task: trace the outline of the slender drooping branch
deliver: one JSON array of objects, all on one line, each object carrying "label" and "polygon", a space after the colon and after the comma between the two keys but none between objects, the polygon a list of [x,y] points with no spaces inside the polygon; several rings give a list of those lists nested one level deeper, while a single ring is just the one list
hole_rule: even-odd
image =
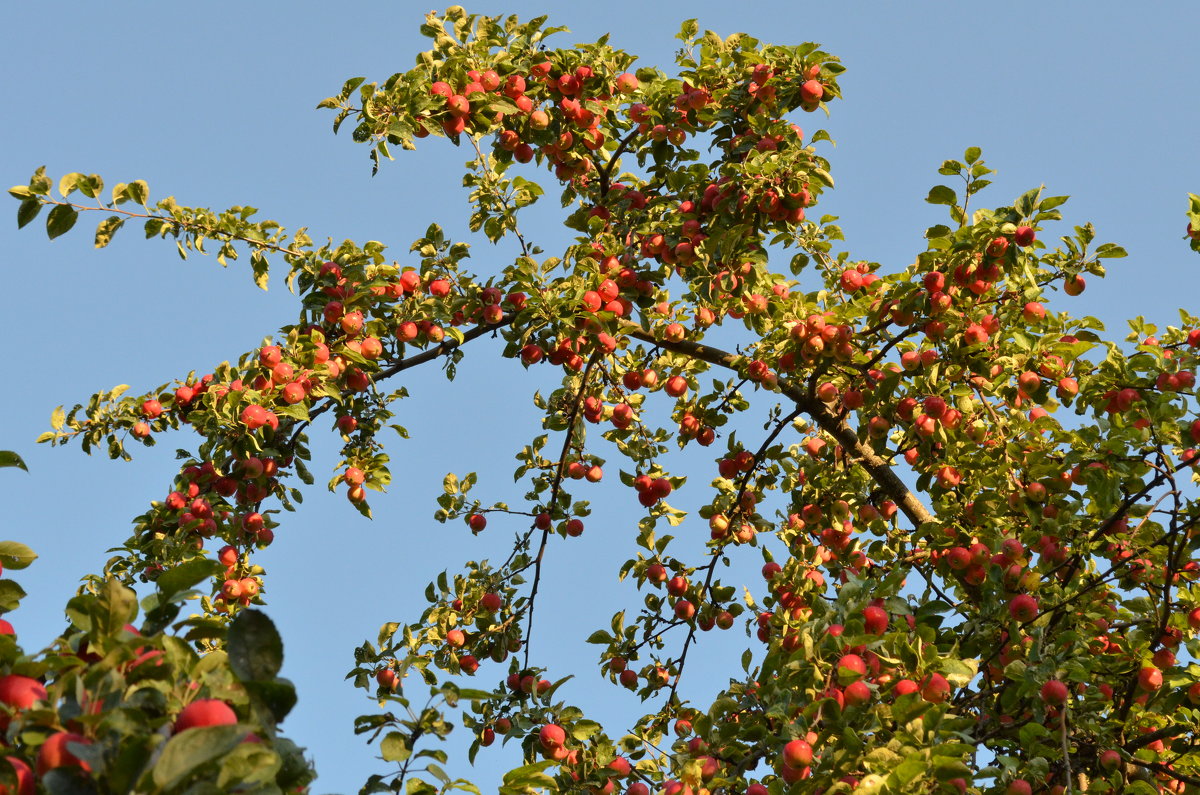
[{"label": "slender drooping branch", "polygon": [[[668,705],[675,701],[677,690],[690,647],[695,638],[696,624],[692,622],[678,659],[676,674],[671,686],[668,698]],[[798,406],[794,411],[777,421],[776,425],[760,445],[755,455],[755,467],[762,458],[765,452],[784,429],[803,411]],[[723,549],[717,546],[712,552],[707,566],[705,579],[697,601],[703,602],[710,591],[713,577]],[[745,490],[750,478],[754,471],[753,467],[740,477],[736,490],[740,504],[740,497]],[[732,518],[737,521],[742,510],[739,506],[738,513],[733,514]]]},{"label": "slender drooping branch", "polygon": [[[598,349],[590,358],[581,376],[579,388],[573,399],[568,417],[565,437],[551,489],[549,504],[552,519],[567,464],[567,459],[579,414],[592,370],[603,355]],[[527,622],[524,659],[524,667],[528,668],[535,602],[539,589],[543,560],[552,524],[543,529],[537,554],[535,558],[533,579],[528,604]]]}]

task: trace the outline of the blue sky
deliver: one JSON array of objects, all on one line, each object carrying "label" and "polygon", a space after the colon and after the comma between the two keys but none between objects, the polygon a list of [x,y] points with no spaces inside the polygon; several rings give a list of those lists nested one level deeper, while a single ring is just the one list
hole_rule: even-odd
[{"label": "blue sky", "polygon": [[[612,32],[614,44],[668,69],[679,21],[690,16],[722,34],[740,30],[781,45],[816,40],[848,66],[832,117],[801,115],[805,130],[826,127],[839,144],[827,154],[838,186],[823,207],[841,216],[851,255],[898,268],[913,260],[926,226],[943,221],[943,209],[922,202],[941,162],[975,144],[998,174],[982,201],[996,206],[1043,182],[1050,194],[1071,194],[1062,231],[1087,220],[1131,253],[1066,307],[1103,318],[1118,337],[1134,314],[1168,324],[1197,292],[1196,260],[1181,240],[1187,191],[1200,192],[1199,127],[1192,4],[1163,1],[1137,9],[1116,3],[778,3],[617,2],[558,5],[550,22],[570,26],[559,46]],[[434,140],[370,177],[365,151],[329,130],[329,114],[312,109],[351,75],[379,79],[408,68],[426,42],[416,33],[426,6],[405,2],[145,4],[62,2],[10,4],[0,34],[0,101],[6,120],[0,170],[5,186],[26,182],[34,168],[100,173],[109,184],[145,178],[153,195],[207,207],[250,204],[290,228],[307,226],[315,238],[382,240],[399,260],[432,220],[466,236],[459,168],[466,153]],[[54,408],[123,382],[139,392],[240,355],[297,314],[283,285],[261,294],[238,263],[223,271],[209,258],[178,259],[172,247],[127,228],[110,249],[94,252],[85,217],[71,234],[49,243],[38,224],[17,232],[13,201],[1,226],[0,319],[8,352],[0,392],[0,448],[20,450],[32,471],[0,476],[0,535],[29,543],[42,554],[36,566],[15,576],[31,594],[12,620],[28,650],[42,645],[63,626],[61,607],[84,573],[98,570],[149,500],[163,498],[173,472],[174,447],[195,448],[194,437],[171,438],[127,464],[32,444]],[[515,528],[496,523],[474,542],[461,524],[442,526],[431,519],[443,474],[479,470],[481,497],[518,502],[510,456],[540,430],[530,397],[546,373],[530,378],[483,346],[469,354],[452,386],[433,373],[413,375],[399,418],[414,438],[391,448],[396,482],[387,497],[374,497],[375,522],[364,521],[338,496],[310,488],[301,513],[286,517],[276,545],[260,557],[269,570],[269,611],[283,630],[288,655],[284,670],[300,687],[301,703],[285,727],[317,759],[319,792],[354,792],[368,773],[387,770],[351,731],[351,718],[373,706],[342,681],[354,648],[385,622],[419,616],[425,582],[463,559],[503,556]],[[599,506],[583,537],[552,547],[534,649],[554,675],[577,674],[563,694],[619,728],[637,702],[600,681],[581,641],[633,595],[615,582],[620,544],[639,516],[633,498],[614,489],[616,460],[606,480],[587,495]],[[724,642],[706,636],[687,674],[698,697],[723,684],[740,635]],[[471,773],[462,758],[450,771],[487,785],[515,754],[492,749]],[[467,10],[530,16],[548,12],[542,4],[490,2]],[[682,508],[700,504],[707,468],[676,500]],[[326,468],[336,462],[331,434],[315,446]],[[562,240],[543,212],[533,238]],[[473,267],[488,274],[488,247],[476,245]],[[698,551],[704,530],[692,525]]]}]

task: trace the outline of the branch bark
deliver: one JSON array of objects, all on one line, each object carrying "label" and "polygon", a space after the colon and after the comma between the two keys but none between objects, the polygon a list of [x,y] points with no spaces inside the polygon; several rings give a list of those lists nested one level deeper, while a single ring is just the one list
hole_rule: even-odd
[{"label": "branch bark", "polygon": [[[780,379],[779,389],[822,429],[829,434],[851,455],[861,461],[863,466],[879,486],[898,506],[915,528],[934,520],[933,514],[903,482],[886,460],[860,439],[854,429],[817,399],[809,395],[803,385]],[[653,334],[636,324],[628,321],[620,321],[618,330],[632,337],[680,354],[740,373],[744,357],[704,344],[691,341],[671,342],[655,338]]]}]

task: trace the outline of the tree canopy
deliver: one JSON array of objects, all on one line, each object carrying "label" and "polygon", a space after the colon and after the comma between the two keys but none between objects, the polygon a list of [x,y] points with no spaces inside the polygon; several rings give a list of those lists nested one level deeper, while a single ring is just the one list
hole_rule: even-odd
[{"label": "tree canopy", "polygon": [[[545,19],[490,18],[452,7],[421,26],[432,44],[411,69],[383,79],[353,78],[320,105],[379,169],[421,147],[456,145],[465,150],[470,229],[495,245],[485,263],[435,223],[405,252],[376,241],[319,242],[238,204],[220,212],[155,197],[144,180],[107,186],[98,174],[44,172],[13,188],[19,227],[39,220],[53,239],[94,215],[97,248],[132,224],[185,255],[247,260],[255,284],[265,289],[272,271],[298,299],[297,320],[238,357],[136,396],[119,387],[54,415],[40,441],[127,457],[185,427],[200,435],[166,492],[135,519],[133,534],[67,604],[68,630],[47,650],[32,654],[0,635],[0,700],[9,749],[5,791],[96,792],[306,792],[312,764],[276,727],[296,703],[254,553],[274,543],[312,484],[310,437],[334,433],[342,448],[328,485],[370,518],[370,496],[394,483],[389,448],[408,434],[396,417],[409,369],[441,368],[450,382],[477,339],[500,339],[515,373],[554,371],[558,386],[532,397],[543,418],[519,451],[509,498],[480,502],[470,451],[445,479],[435,518],[459,530],[461,569],[430,574],[426,605],[411,605],[353,653],[352,679],[376,705],[353,726],[392,767],[366,776],[362,792],[475,792],[466,763],[500,740],[514,749],[501,791],[666,793],[1185,792],[1200,787],[1196,732],[1200,693],[1196,475],[1200,429],[1194,392],[1200,319],[1181,310],[1179,325],[1158,329],[1137,318],[1123,339],[1065,307],[1125,251],[1085,225],[1062,229],[1059,197],[1034,188],[999,208],[979,204],[992,172],[976,147],[944,163],[926,201],[947,211],[909,265],[856,260],[820,200],[834,185],[825,130],[802,129],[803,112],[836,112],[842,64],[815,44],[775,45],[683,25],[673,71],[641,66],[607,41],[556,49]],[[595,495],[637,501],[645,510],[636,526],[604,530],[628,555],[612,587],[613,619],[586,636],[607,686],[635,691],[645,707],[622,725],[602,724],[573,702],[566,677],[539,664],[537,650],[556,636],[536,619],[547,549],[585,533]],[[704,704],[683,699],[678,688],[707,632],[745,632],[745,655]],[[552,250],[521,223],[528,207],[557,201],[571,244]],[[516,535],[504,560],[474,559],[468,539],[501,525]],[[1200,252],[1200,196],[1189,196],[1185,244]],[[466,759],[451,758],[437,741],[456,731],[474,737]],[[7,541],[0,557],[11,570],[33,563],[32,549]],[[13,610],[25,592],[2,579],[0,609]],[[670,504],[684,484],[703,506],[689,513]],[[762,578],[738,577],[750,560]]]}]

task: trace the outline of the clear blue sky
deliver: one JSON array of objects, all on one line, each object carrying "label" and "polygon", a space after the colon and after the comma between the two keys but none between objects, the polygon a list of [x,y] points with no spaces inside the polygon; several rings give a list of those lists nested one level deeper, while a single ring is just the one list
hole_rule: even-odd
[{"label": "clear blue sky", "polygon": [[[1123,337],[1122,319],[1140,314],[1164,323],[1197,294],[1197,262],[1182,241],[1186,192],[1200,192],[1194,4],[1055,3],[652,3],[619,1],[558,5],[550,20],[571,27],[561,46],[612,32],[614,44],[668,68],[680,19],[693,16],[718,33],[744,31],[781,45],[816,40],[848,66],[832,120],[815,113],[797,119],[806,129],[824,125],[839,143],[829,154],[838,186],[824,207],[841,215],[851,254],[899,268],[913,259],[926,226],[943,221],[943,209],[922,202],[941,162],[976,144],[998,174],[983,203],[1003,204],[1031,186],[1074,197],[1064,209],[1068,224],[1095,221],[1101,239],[1122,243],[1131,254],[1069,305],[1075,313],[1100,315]],[[432,220],[465,235],[459,152],[433,139],[370,178],[364,150],[329,132],[329,116],[312,108],[351,75],[379,79],[408,68],[426,42],[416,33],[426,6],[407,2],[103,3],[9,3],[0,35],[0,101],[5,121],[0,180],[20,184],[42,163],[55,177],[69,171],[98,172],[109,182],[148,179],[153,196],[175,195],[181,203],[217,207],[248,203],[290,228],[308,226],[315,237],[385,240],[399,259]],[[237,356],[297,314],[282,284],[263,295],[237,263],[224,272],[209,258],[178,259],[169,243],[143,241],[136,228],[126,229],[111,248],[94,253],[86,216],[72,234],[50,243],[38,225],[17,232],[13,200],[0,224],[0,314],[7,354],[0,393],[0,448],[21,451],[32,473],[0,472],[0,536],[30,543],[43,557],[17,578],[32,595],[11,619],[29,650],[49,640],[62,627],[62,606],[82,574],[101,568],[108,549],[127,538],[130,519],[168,491],[175,447],[195,448],[194,436],[171,439],[127,464],[33,445],[55,405],[84,402],[91,392],[127,382],[138,392]],[[514,529],[497,522],[473,542],[462,525],[440,526],[431,519],[443,474],[479,470],[483,497],[519,502],[511,477],[512,453],[538,431],[530,378],[485,351],[469,354],[453,387],[430,375],[414,375],[400,418],[414,438],[391,449],[397,483],[388,496],[374,498],[375,522],[364,521],[338,496],[310,488],[302,513],[287,518],[274,547],[259,558],[269,568],[269,611],[285,633],[287,675],[298,683],[302,700],[285,727],[317,759],[319,792],[355,792],[367,774],[387,769],[351,732],[351,717],[373,706],[342,681],[355,645],[374,637],[381,622],[419,616],[424,584],[444,568],[456,570],[463,557],[503,556]],[[564,693],[619,730],[636,702],[600,681],[582,639],[633,594],[614,590],[620,540],[630,538],[638,506],[608,483],[593,487],[598,509],[583,537],[551,548],[534,654],[557,675],[578,674]],[[723,683],[737,637],[725,645],[706,636],[688,669],[689,692],[700,697]],[[488,785],[515,754],[492,749],[473,774],[459,757],[449,769]],[[487,2],[468,11],[544,14],[542,4]],[[683,508],[700,504],[705,473],[676,500]],[[486,246],[476,247],[474,268],[489,273]],[[680,529],[700,546],[705,530],[695,522]],[[532,236],[557,240],[561,232],[547,225]],[[490,686],[496,669],[483,668],[480,685]],[[330,467],[333,445],[316,444]]]}]

